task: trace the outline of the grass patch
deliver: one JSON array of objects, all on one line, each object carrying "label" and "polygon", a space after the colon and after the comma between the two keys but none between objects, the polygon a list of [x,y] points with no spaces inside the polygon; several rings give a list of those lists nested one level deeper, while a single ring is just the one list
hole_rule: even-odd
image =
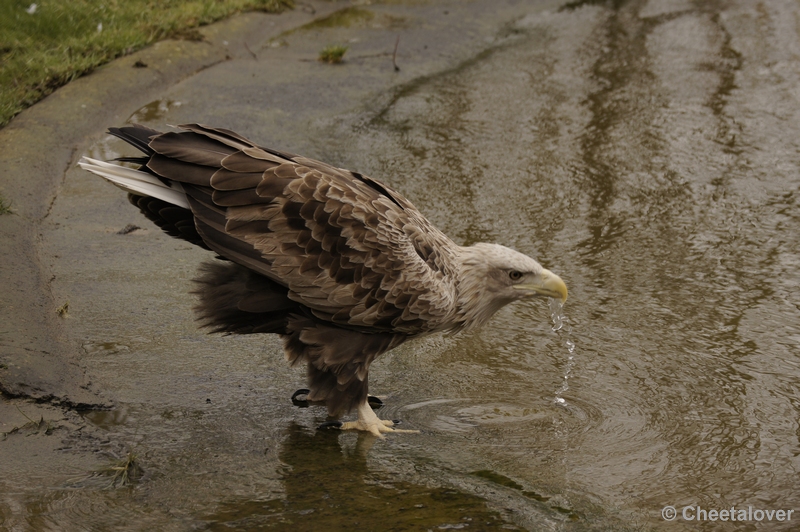
[{"label": "grass patch", "polygon": [[333,64],[337,64],[343,62],[343,57],[348,48],[347,46],[335,45],[331,45],[326,47],[320,52],[319,56],[319,60],[326,63]]},{"label": "grass patch", "polygon": [[111,477],[110,487],[121,486],[126,486],[139,480],[143,476],[143,471],[136,460],[137,456],[133,451],[129,451],[123,458],[113,461],[108,465],[97,471],[102,475]]},{"label": "grass patch", "polygon": [[115,58],[132,52],[163,38],[199,38],[196,28],[227,17],[238,12],[252,10],[275,12],[294,5],[292,0],[37,0],[34,4],[29,0],[1,0],[0,5],[0,127],[5,126],[17,113],[48,95],[57,88]]}]

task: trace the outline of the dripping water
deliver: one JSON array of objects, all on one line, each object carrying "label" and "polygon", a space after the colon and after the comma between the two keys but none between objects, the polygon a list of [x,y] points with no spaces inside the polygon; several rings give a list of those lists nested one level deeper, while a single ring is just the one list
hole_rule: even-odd
[{"label": "dripping water", "polygon": [[575,363],[574,354],[575,348],[575,344],[571,337],[571,327],[569,326],[568,319],[563,312],[563,302],[552,298],[551,297],[549,305],[553,324],[552,329],[559,337],[564,339],[563,344],[567,351],[567,361],[562,379],[561,386],[556,390],[554,398],[554,403],[560,406],[567,406],[567,402],[563,395],[569,388],[569,381],[570,375]]}]

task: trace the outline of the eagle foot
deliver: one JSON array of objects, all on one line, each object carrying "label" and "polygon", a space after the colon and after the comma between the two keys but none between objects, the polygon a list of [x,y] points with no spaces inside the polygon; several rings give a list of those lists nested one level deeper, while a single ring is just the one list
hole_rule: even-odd
[{"label": "eagle foot", "polygon": [[378,437],[383,438],[385,433],[420,433],[416,430],[404,430],[392,428],[400,424],[401,420],[385,420],[379,419],[367,401],[358,406],[358,420],[349,422],[333,421],[325,422],[318,426],[318,430],[334,429],[337,430],[355,430],[364,432],[368,432]]}]

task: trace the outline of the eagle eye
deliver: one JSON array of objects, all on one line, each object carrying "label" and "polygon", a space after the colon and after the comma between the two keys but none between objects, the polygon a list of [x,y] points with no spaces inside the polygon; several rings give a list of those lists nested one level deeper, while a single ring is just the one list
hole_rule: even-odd
[{"label": "eagle eye", "polygon": [[510,272],[509,270],[509,276],[512,281],[516,281],[520,280],[523,276],[523,273],[515,270],[511,270]]}]

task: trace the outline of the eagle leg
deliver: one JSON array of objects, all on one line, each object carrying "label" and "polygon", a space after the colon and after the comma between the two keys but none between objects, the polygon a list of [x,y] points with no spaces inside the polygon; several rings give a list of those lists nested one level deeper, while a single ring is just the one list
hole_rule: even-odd
[{"label": "eagle leg", "polygon": [[[309,406],[312,402],[307,399],[307,397],[311,392],[306,388],[296,390],[292,395],[291,398],[292,403],[296,406],[304,408]],[[383,401],[377,396],[368,395],[367,400],[371,408],[376,410],[380,408],[384,405]],[[303,396],[306,396],[304,399]]]},{"label": "eagle leg", "polygon": [[420,433],[416,430],[405,430],[392,428],[399,423],[399,421],[385,420],[380,419],[374,412],[368,401],[364,401],[357,406],[358,417],[358,421],[344,422],[336,421],[324,423],[317,428],[322,429],[357,430],[371,433],[375,436],[382,438],[384,433]]}]

